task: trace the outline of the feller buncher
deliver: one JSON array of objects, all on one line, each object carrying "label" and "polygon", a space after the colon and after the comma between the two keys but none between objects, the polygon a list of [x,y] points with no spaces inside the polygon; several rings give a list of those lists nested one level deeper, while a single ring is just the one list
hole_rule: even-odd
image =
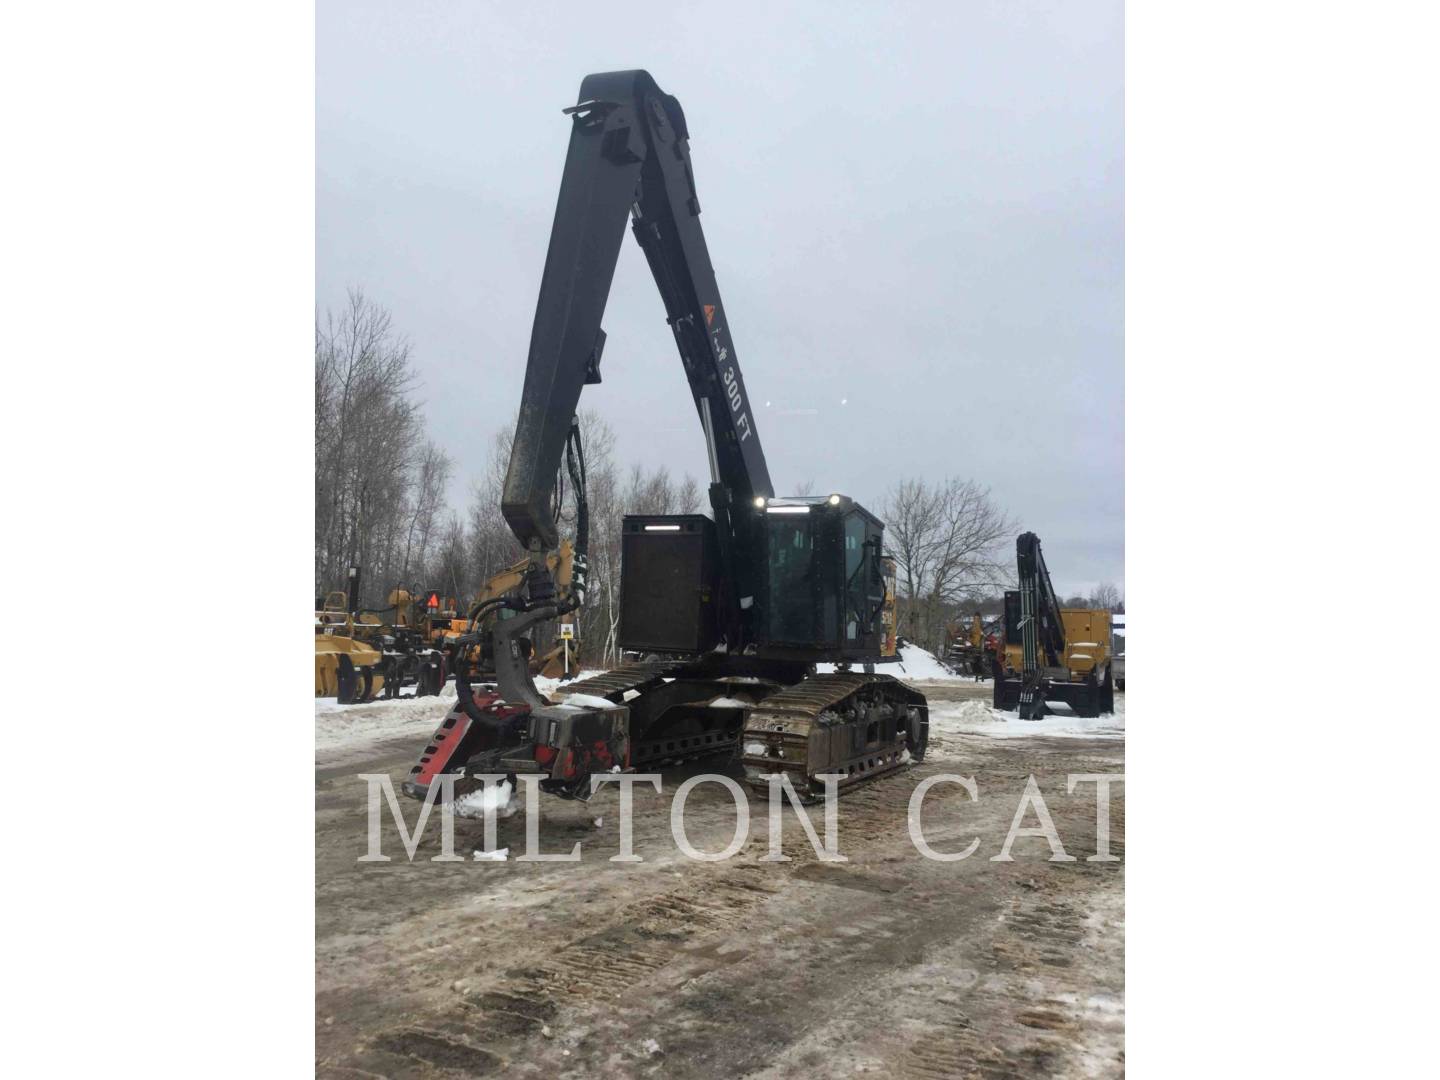
[{"label": "feller buncher", "polygon": [[1018,590],[1005,592],[1004,653],[996,655],[993,704],[996,709],[1016,709],[1021,720],[1038,720],[1047,714],[1049,702],[1066,702],[1080,717],[1094,717],[1114,711],[1114,687],[1110,653],[1110,612],[1100,609],[1062,609],[1054,591],[1036,533],[1023,533],[1017,540]]},{"label": "feller buncher", "polygon": [[[738,753],[748,781],[763,791],[778,773],[804,798],[825,791],[824,776],[837,776],[840,792],[924,757],[929,717],[923,694],[873,667],[885,660],[883,524],[844,494],[776,498],[703,233],[686,121],[681,105],[642,70],[588,75],[570,116],[569,146],[537,306],[514,442],[503,492],[502,513],[529,558],[522,594],[489,601],[514,613],[490,628],[497,685],[479,686],[467,664],[456,665],[457,704],[435,732],[403,788],[423,800],[443,773],[457,774],[456,792],[474,790],[476,773],[538,774],[543,789],[567,797],[589,797],[591,774],[645,768],[679,757]],[[588,515],[575,415],[583,386],[600,382],[604,311],[627,221],[649,264],[674,336],[707,451],[712,515],[633,515],[623,518],[618,639],[622,648],[662,656],[572,684],[570,703],[554,704],[537,693],[517,640],[533,624],[578,610],[584,602]],[[553,492],[564,452],[577,507],[572,590],[560,596],[547,561],[559,541]],[[862,419],[852,430],[851,449],[862,453],[870,430]],[[834,673],[816,673],[821,661],[838,665]],[[473,636],[485,604],[471,611]]]}]

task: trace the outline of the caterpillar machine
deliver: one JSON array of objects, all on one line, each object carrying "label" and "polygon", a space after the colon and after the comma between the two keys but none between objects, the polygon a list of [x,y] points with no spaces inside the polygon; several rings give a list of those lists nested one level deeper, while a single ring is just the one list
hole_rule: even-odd
[{"label": "caterpillar machine", "polygon": [[[772,773],[784,773],[804,799],[824,791],[823,775],[837,775],[840,791],[924,757],[929,716],[924,695],[873,667],[884,660],[882,522],[845,495],[776,498],[703,234],[684,113],[644,70],[586,76],[570,116],[569,144],[532,333],[523,391],[501,512],[530,559],[523,595],[496,599],[515,614],[492,624],[496,686],[475,686],[470,672],[457,665],[457,704],[427,744],[403,789],[422,800],[442,773],[458,773],[456,792],[473,791],[475,773],[539,773],[543,789],[562,796],[588,798],[591,774],[648,767],[673,759],[739,752],[748,782],[764,790]],[[574,611],[584,603],[587,533],[583,454],[574,417],[583,385],[599,383],[604,313],[627,218],[661,295],[707,447],[712,514],[626,516],[623,522],[619,640],[622,648],[656,656],[571,685],[567,702],[555,705],[538,694],[516,644],[529,625]],[[572,582],[568,597],[558,596],[545,557],[559,542],[554,494],[563,450],[577,508]],[[822,661],[837,665],[834,673],[816,674]],[[857,429],[852,446],[861,451],[865,434]]]},{"label": "caterpillar machine", "polygon": [[[390,592],[385,609],[361,609],[359,567],[348,568],[348,592],[331,592],[318,606],[315,617],[316,696],[335,696],[340,704],[364,703],[379,697],[390,699],[400,697],[403,689],[414,686],[414,696],[437,696],[446,681],[444,655],[430,643],[429,621],[408,591],[398,588]],[[383,623],[378,615],[391,613],[391,621]]]},{"label": "caterpillar machine", "polygon": [[[482,632],[478,646],[471,635],[471,621],[467,616],[436,625],[432,637],[433,643],[453,659],[456,650],[468,648],[470,655],[467,661],[472,674],[493,677],[493,655],[490,650],[492,640],[488,634]],[[478,628],[483,630],[485,621],[511,615],[510,609],[492,602],[523,590],[526,581],[530,561],[526,557],[488,578],[473,600],[485,613]],[[561,626],[571,626],[571,636],[542,654],[537,654],[527,639],[520,639],[523,649],[530,653],[530,666],[533,673],[549,678],[567,678],[571,673],[565,669],[578,663],[581,642],[573,636],[578,629],[572,610],[559,618]],[[574,547],[569,539],[563,539],[557,550],[547,555],[547,567],[556,586],[557,597],[563,602],[568,596],[572,583]]]},{"label": "caterpillar machine", "polygon": [[968,626],[956,621],[947,627],[947,640],[942,661],[953,673],[972,676],[978,681],[993,670],[993,662],[990,658],[993,653],[992,643],[987,640],[981,614],[977,611],[972,616]]},{"label": "caterpillar machine", "polygon": [[1037,534],[1026,532],[1017,539],[1018,589],[1004,594],[1004,647],[994,656],[994,708],[1017,711],[1022,720],[1039,720],[1048,712],[1047,701],[1065,702],[1082,718],[1114,712],[1114,688],[1110,657],[1110,614],[1107,610],[1062,609],[1052,586]]}]

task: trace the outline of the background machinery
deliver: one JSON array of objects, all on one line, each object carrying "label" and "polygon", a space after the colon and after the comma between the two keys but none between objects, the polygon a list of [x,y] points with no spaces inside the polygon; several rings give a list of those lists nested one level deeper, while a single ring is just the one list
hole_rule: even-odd
[{"label": "background machinery", "polygon": [[1121,691],[1125,689],[1125,656],[1126,614],[1112,614],[1111,633],[1111,644],[1112,656],[1111,663],[1115,688]]},{"label": "background machinery", "polygon": [[[508,597],[522,596],[530,561],[527,557],[496,573],[486,581],[469,606],[469,610],[479,609],[483,612],[472,632],[470,616],[459,618],[452,612],[443,626],[436,626],[431,641],[453,658],[457,647],[469,650],[467,666],[475,678],[493,678],[495,670],[489,630],[495,621],[513,614],[512,610],[498,603]],[[527,655],[532,674],[559,679],[576,672],[581,644],[573,610],[559,616],[559,626],[570,626],[572,637],[557,640],[555,644],[542,652],[538,651],[531,637],[517,639],[519,648]],[[570,539],[565,539],[546,559],[547,567],[556,585],[557,597],[563,602],[569,598],[572,583],[574,549]],[[473,636],[478,636],[478,643],[466,643]]]},{"label": "background machinery", "polygon": [[1114,711],[1114,687],[1110,661],[1111,624],[1109,610],[1061,609],[1042,554],[1038,535],[1026,532],[1017,539],[1018,590],[1005,592],[1003,655],[995,657],[994,708],[1017,709],[1021,719],[1038,720],[1047,713],[1047,702],[1058,701],[1068,704],[1080,717],[1094,717]]},{"label": "background machinery", "polygon": [[[380,697],[396,699],[406,687],[414,687],[414,696],[436,696],[446,681],[445,657],[432,644],[431,618],[407,591],[396,588],[387,598],[387,608],[363,611],[359,606],[360,568],[349,568],[348,592],[333,592],[325,598],[315,616],[315,696],[334,696],[340,704],[361,703]],[[390,615],[390,622],[381,622],[380,615]]]},{"label": "background machinery", "polygon": [[977,610],[968,622],[957,621],[946,627],[946,643],[942,659],[944,664],[955,674],[971,676],[978,681],[990,675],[993,671],[995,655],[998,651],[998,639],[995,633],[987,633],[981,614]]},{"label": "background machinery", "polygon": [[[840,791],[924,756],[929,724],[924,695],[873,667],[884,660],[882,522],[843,494],[776,499],[704,238],[683,111],[643,70],[586,76],[570,116],[570,140],[533,327],[523,392],[501,510],[528,557],[523,593],[490,601],[513,612],[490,629],[497,686],[478,687],[471,669],[456,664],[457,707],[441,723],[404,786],[409,795],[423,799],[441,773],[538,773],[546,791],[586,798],[592,773],[645,767],[670,759],[739,751],[748,781],[766,790],[770,774],[785,773],[803,797],[824,791],[820,775],[837,774]],[[619,642],[622,648],[659,656],[571,685],[569,701],[553,705],[536,692],[518,640],[530,625],[575,611],[584,601],[588,524],[582,451],[574,418],[583,385],[598,383],[605,339],[601,325],[627,218],[661,295],[704,436],[709,460],[711,517],[693,514],[628,516],[623,521]],[[559,542],[554,494],[563,452],[577,509],[572,584],[568,597],[559,593],[547,558]],[[471,634],[486,611],[479,604],[471,612]],[[817,661],[837,664],[832,674],[815,674]]]}]

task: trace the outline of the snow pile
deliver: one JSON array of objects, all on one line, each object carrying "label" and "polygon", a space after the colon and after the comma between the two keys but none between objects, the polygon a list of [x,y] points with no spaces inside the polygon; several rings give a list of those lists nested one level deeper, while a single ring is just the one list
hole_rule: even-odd
[{"label": "snow pile", "polygon": [[334,751],[345,747],[408,734],[422,740],[435,729],[457,702],[453,686],[448,686],[437,696],[383,700],[351,705],[338,705],[335,698],[315,698],[315,742],[318,751]]},{"label": "snow pile", "polygon": [[973,676],[956,676],[947,669],[929,652],[918,646],[907,644],[900,647],[901,662],[900,668],[908,679],[961,679],[965,681],[973,681]]},{"label": "snow pile", "polygon": [[412,711],[415,705],[428,705],[432,711],[437,702],[448,702],[446,708],[453,707],[456,697],[453,685],[447,685],[440,695],[423,698],[412,698],[413,690],[409,689],[405,691],[406,697],[391,699],[377,699],[366,703],[352,704],[339,704],[335,697],[318,697],[314,699],[316,716],[327,715],[341,715],[353,713],[371,714],[380,711]]},{"label": "snow pile", "polygon": [[751,703],[737,699],[722,696],[714,699],[708,703],[708,707],[713,708],[747,708]]},{"label": "snow pile", "polygon": [[508,861],[508,847],[492,851],[476,850],[473,855],[473,861]]},{"label": "snow pile", "polygon": [[931,732],[937,734],[977,735],[1000,738],[1021,738],[1035,736],[1088,738],[1123,738],[1125,733],[1124,698],[1117,698],[1115,713],[1092,718],[1078,717],[1063,703],[1052,704],[1050,713],[1038,721],[1021,721],[1015,711],[1005,712],[994,710],[987,700],[967,700],[955,702],[937,701],[931,703],[929,714]]},{"label": "snow pile", "polygon": [[645,1056],[650,1057],[662,1053],[659,1042],[652,1038],[646,1038],[641,1045],[641,1050]]},{"label": "snow pile", "polygon": [[503,818],[511,816],[519,809],[511,784],[507,781],[502,781],[498,784],[489,784],[454,801],[453,808],[456,815],[465,818],[483,818],[487,811],[494,811],[497,817]]}]

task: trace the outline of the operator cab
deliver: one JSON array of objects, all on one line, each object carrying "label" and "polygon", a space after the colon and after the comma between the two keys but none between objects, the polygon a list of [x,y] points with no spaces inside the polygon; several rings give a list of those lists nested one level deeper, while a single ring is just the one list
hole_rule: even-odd
[{"label": "operator cab", "polygon": [[883,524],[852,499],[838,495],[757,499],[753,509],[759,526],[755,531],[764,550],[755,600],[754,638],[758,647],[765,652],[820,651],[855,660],[873,659],[880,654],[883,629],[880,618],[886,597],[881,564]]}]

